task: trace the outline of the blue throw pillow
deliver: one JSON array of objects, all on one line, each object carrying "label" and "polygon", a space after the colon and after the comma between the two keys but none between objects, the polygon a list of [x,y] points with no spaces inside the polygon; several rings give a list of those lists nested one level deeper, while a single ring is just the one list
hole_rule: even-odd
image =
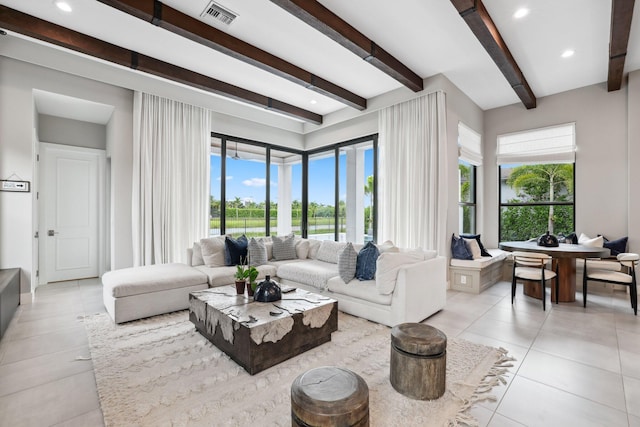
[{"label": "blue throw pillow", "polygon": [[482,243],[480,238],[481,234],[461,234],[460,237],[470,239],[474,239],[477,241],[481,251],[481,256],[486,256],[490,257],[492,256],[486,249]]},{"label": "blue throw pillow", "polygon": [[611,256],[614,257],[621,253],[625,253],[627,247],[628,237],[623,237],[619,239],[610,241],[603,236],[604,242],[602,247],[610,249]]},{"label": "blue throw pillow", "polygon": [[372,280],[375,278],[377,257],[379,256],[379,251],[375,244],[368,242],[360,251],[357,256],[356,267],[356,275],[355,277],[362,281],[365,280]]},{"label": "blue throw pillow", "polygon": [[456,237],[454,233],[452,236],[451,247],[452,257],[456,259],[473,260],[473,256],[467,245],[463,237]]},{"label": "blue throw pillow", "polygon": [[225,262],[227,266],[237,265],[246,263],[246,259],[248,250],[248,241],[247,236],[243,235],[237,239],[235,239],[232,237],[226,236],[225,241]]}]

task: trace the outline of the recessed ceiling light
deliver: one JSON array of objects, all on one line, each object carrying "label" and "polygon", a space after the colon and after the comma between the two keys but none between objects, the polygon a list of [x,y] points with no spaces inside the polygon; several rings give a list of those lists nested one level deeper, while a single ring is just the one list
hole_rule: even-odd
[{"label": "recessed ceiling light", "polygon": [[318,102],[314,99],[313,99],[309,102],[312,104],[316,104]]},{"label": "recessed ceiling light", "polygon": [[571,49],[568,49],[564,51],[561,56],[563,57],[561,58],[568,58],[574,55],[575,51]]},{"label": "recessed ceiling light", "polygon": [[513,17],[517,19],[520,19],[528,15],[529,13],[529,9],[525,8],[520,8],[514,13]]},{"label": "recessed ceiling light", "polygon": [[57,8],[65,12],[70,12],[72,11],[72,7],[71,6],[68,2],[61,0],[55,0],[54,3]]}]

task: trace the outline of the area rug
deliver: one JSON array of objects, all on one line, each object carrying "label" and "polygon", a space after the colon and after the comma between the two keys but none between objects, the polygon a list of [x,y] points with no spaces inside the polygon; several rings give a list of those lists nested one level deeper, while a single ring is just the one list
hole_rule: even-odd
[{"label": "area rug", "polygon": [[339,330],[332,335],[332,341],[252,376],[198,333],[188,318],[188,310],[119,325],[115,325],[105,312],[84,318],[88,333],[99,397],[106,426],[290,426],[290,387],[296,377],[307,370],[321,366],[337,366],[349,369],[363,377],[369,388],[371,426],[436,426],[475,425],[475,421],[466,411],[478,400],[490,397],[490,389],[504,379],[510,364],[505,350],[493,348],[454,338],[448,338],[446,392],[441,398],[431,401],[412,400],[396,392],[389,383],[390,328],[339,312]]}]

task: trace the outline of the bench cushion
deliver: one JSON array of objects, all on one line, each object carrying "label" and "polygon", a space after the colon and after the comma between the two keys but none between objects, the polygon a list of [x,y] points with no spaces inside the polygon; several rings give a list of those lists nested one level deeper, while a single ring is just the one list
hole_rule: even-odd
[{"label": "bench cushion", "polygon": [[488,249],[488,251],[492,256],[490,257],[484,256],[480,258],[472,260],[451,259],[450,264],[452,266],[457,267],[476,268],[481,269],[490,265],[497,262],[504,260],[507,256],[507,252],[500,249]]},{"label": "bench cushion", "polygon": [[108,272],[103,275],[102,282],[106,290],[115,298],[180,288],[207,283],[207,276],[197,269],[180,263],[172,263],[170,264],[159,264],[121,269]]}]

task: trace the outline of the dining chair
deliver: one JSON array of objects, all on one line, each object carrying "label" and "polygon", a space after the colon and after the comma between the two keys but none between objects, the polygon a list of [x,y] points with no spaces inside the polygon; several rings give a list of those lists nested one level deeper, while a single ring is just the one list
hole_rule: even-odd
[{"label": "dining chair", "polygon": [[512,292],[512,305],[514,300],[516,291],[516,279],[541,282],[541,290],[543,310],[546,310],[546,281],[555,279],[555,287],[556,303],[558,303],[559,289],[558,275],[556,271],[548,269],[547,266],[553,257],[543,253],[515,251],[512,253],[513,259]]},{"label": "dining chair", "polygon": [[636,316],[637,314],[637,285],[635,271],[640,255],[635,253],[622,253],[617,255],[616,260],[586,260],[584,264],[583,277],[583,307],[586,308],[587,296],[587,285],[588,281],[596,281],[628,286],[630,287],[630,302]]}]

